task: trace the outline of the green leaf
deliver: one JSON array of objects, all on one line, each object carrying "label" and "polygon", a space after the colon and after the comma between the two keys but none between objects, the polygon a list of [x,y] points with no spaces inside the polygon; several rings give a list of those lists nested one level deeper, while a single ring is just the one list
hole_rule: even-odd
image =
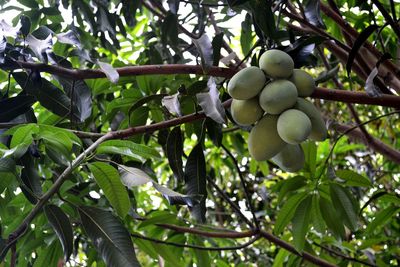
[{"label": "green leaf", "polygon": [[253,41],[252,21],[251,15],[248,13],[247,13],[244,20],[241,24],[241,27],[240,42],[243,55],[247,55],[252,47]]},{"label": "green leaf", "polygon": [[100,256],[101,256],[108,267],[139,267],[140,265],[137,260],[129,232],[126,229],[117,218],[107,211],[92,207],[82,206],[78,209],[81,219],[83,228],[93,243]]},{"label": "green leaf", "polygon": [[62,259],[62,250],[60,245],[59,242],[55,241],[46,246],[39,250],[37,254],[38,254],[37,258],[34,263],[32,267],[54,266],[58,266],[57,265],[59,261],[61,257]]},{"label": "green leaf", "polygon": [[365,231],[366,234],[370,234],[381,227],[385,224],[386,224],[389,219],[400,211],[400,208],[392,205],[382,210],[378,213],[377,213],[375,217],[368,225]]},{"label": "green leaf", "polygon": [[201,222],[205,222],[205,215],[206,209],[205,204],[205,200],[207,192],[206,185],[206,169],[205,160],[203,152],[202,144],[198,143],[192,150],[187,159],[185,170],[185,181],[186,193],[189,195],[199,195],[203,197],[203,199],[199,205],[194,206],[191,210],[192,216],[197,220]]},{"label": "green leaf", "polygon": [[177,215],[172,213],[168,211],[155,211],[150,216],[152,217],[148,218],[145,218],[147,219],[142,222],[141,222],[138,228],[143,228],[147,226],[156,224],[161,223],[167,223],[165,222],[172,223],[177,222]]},{"label": "green leaf", "polygon": [[29,110],[33,104],[37,101],[35,97],[34,96],[26,95],[19,95],[14,97],[3,99],[0,100],[0,122],[8,122],[21,115],[29,111]]},{"label": "green leaf", "polygon": [[213,51],[212,53],[213,57],[213,66],[218,66],[219,64],[221,53],[221,48],[223,44],[223,39],[224,33],[222,32],[217,34],[216,34],[212,41],[212,45]]},{"label": "green leaf", "polygon": [[173,46],[177,46],[179,42],[178,33],[178,23],[177,16],[169,11],[168,11],[161,26],[161,42],[165,45],[169,44]]},{"label": "green leaf", "polygon": [[314,141],[309,141],[304,143],[303,142],[302,147],[304,152],[305,158],[305,169],[309,171],[310,173],[311,178],[314,178],[316,170],[317,147]]},{"label": "green leaf", "polygon": [[287,250],[281,248],[274,258],[272,267],[284,267],[284,263],[286,259],[290,254]]},{"label": "green leaf", "polygon": [[305,243],[305,237],[309,227],[310,218],[311,210],[312,196],[308,196],[304,199],[303,199],[297,207],[292,220],[292,230],[293,240],[295,248],[299,251],[303,251]]},{"label": "green leaf", "polygon": [[349,54],[346,65],[346,70],[349,77],[354,60],[355,59],[357,55],[359,50],[362,46],[367,40],[370,35],[376,31],[379,27],[378,25],[372,24],[365,28],[359,35],[355,41]]},{"label": "green leaf", "polygon": [[0,158],[0,173],[5,172],[9,172],[14,173],[16,170],[16,164],[14,160],[10,158]]},{"label": "green leaf", "polygon": [[275,224],[274,229],[274,233],[278,234],[282,232],[284,228],[290,221],[293,217],[297,207],[304,198],[306,198],[307,194],[306,192],[302,192],[291,196],[282,207],[279,211]]},{"label": "green leaf", "polygon": [[123,140],[110,140],[102,143],[96,150],[97,154],[101,154],[105,153],[116,154],[124,155],[143,162],[147,159],[161,158],[161,157],[157,150],[149,146],[144,145],[135,143],[131,141]]},{"label": "green leaf", "polygon": [[38,126],[35,124],[28,124],[17,128],[13,134],[10,145],[10,148],[13,148],[21,144],[29,145],[33,142],[33,138],[32,135],[36,134],[40,131],[39,130]]},{"label": "green leaf", "polygon": [[184,179],[183,165],[182,161],[183,151],[183,140],[181,130],[179,126],[173,129],[169,134],[167,139],[166,152],[170,168],[171,168],[174,174],[178,180],[183,181]]},{"label": "green leaf", "polygon": [[324,197],[320,197],[320,210],[323,218],[328,227],[333,233],[336,237],[337,239],[344,238],[345,236],[345,231],[343,223],[335,209],[329,200],[325,199]]},{"label": "green leaf", "polygon": [[68,261],[73,251],[73,233],[72,226],[68,217],[59,207],[54,205],[49,204],[44,207],[44,211],[47,218],[57,235],[60,241],[63,248],[65,260]]},{"label": "green leaf", "polygon": [[340,170],[336,171],[336,176],[346,181],[346,185],[351,186],[369,187],[373,186],[372,185],[371,181],[367,178],[351,170]]},{"label": "green leaf", "polygon": [[325,233],[326,225],[325,225],[321,211],[320,202],[320,197],[318,194],[314,194],[312,198],[311,210],[311,214],[312,224],[316,231],[317,231],[322,234],[324,234]]},{"label": "green leaf", "polygon": [[339,213],[344,222],[345,225],[349,227],[350,230],[355,231],[357,228],[357,223],[358,219],[357,214],[358,212],[354,205],[355,201],[351,195],[351,193],[341,186],[336,184],[330,184],[330,194],[333,204],[335,208]]},{"label": "green leaf", "polygon": [[280,191],[279,189],[278,203],[280,203],[289,192],[296,190],[306,185],[306,178],[303,176],[294,176],[296,177],[289,178],[281,182]]},{"label": "green leaf", "polygon": [[108,164],[101,162],[96,162],[88,165],[88,166],[94,177],[96,182],[103,191],[106,197],[121,218],[124,218],[127,214],[130,208],[130,202],[128,194],[124,186],[121,182],[120,177],[118,172],[115,168]]}]

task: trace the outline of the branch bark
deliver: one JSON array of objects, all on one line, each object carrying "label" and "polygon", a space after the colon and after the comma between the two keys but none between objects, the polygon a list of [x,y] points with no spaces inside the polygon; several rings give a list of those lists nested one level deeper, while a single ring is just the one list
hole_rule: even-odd
[{"label": "branch bark", "polygon": [[[155,65],[129,66],[115,69],[122,76],[152,75],[161,74],[190,74],[205,75],[228,78],[232,77],[237,71],[235,69],[216,67],[211,67],[207,73],[204,73],[202,68],[198,65],[173,64],[169,65]],[[370,97],[365,93],[339,90],[322,88],[317,88],[311,97],[348,103],[353,103],[384,106],[398,108],[400,107],[400,96],[385,95],[378,97]],[[21,68],[25,68],[57,75],[74,80],[102,78],[107,76],[100,70],[96,69],[69,69],[58,66],[44,64],[42,63],[34,63],[17,61]]]}]

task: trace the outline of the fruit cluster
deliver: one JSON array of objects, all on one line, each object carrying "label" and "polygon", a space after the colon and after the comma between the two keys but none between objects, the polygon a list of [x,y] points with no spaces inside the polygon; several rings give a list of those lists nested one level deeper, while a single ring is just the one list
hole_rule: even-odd
[{"label": "fruit cluster", "polygon": [[291,57],[283,51],[272,49],[263,53],[259,61],[259,67],[252,66],[241,70],[232,77],[228,84],[228,91],[233,99],[231,105],[231,115],[236,123],[243,126],[249,126],[255,124],[249,135],[248,144],[249,153],[255,160],[260,161],[270,159],[284,171],[295,172],[301,169],[304,164],[304,152],[299,144],[307,139],[322,141],[327,138],[327,130],[324,122],[319,112],[312,103],[303,98],[311,95],[315,89],[315,80],[306,72],[299,69],[294,69],[294,63]]}]

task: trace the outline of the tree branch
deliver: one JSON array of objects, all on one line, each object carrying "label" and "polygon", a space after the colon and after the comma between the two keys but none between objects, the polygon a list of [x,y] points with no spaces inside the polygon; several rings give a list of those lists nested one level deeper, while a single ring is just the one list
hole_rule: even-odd
[{"label": "tree branch", "polygon": [[168,245],[177,247],[190,248],[201,250],[212,251],[234,250],[237,250],[245,248],[249,246],[259,239],[260,237],[261,236],[257,235],[247,242],[243,244],[237,246],[219,247],[209,247],[186,244],[179,243],[166,241],[153,238],[133,233],[131,233],[131,236],[142,239],[150,241],[156,243]]},{"label": "tree branch", "polygon": [[[191,74],[206,75],[229,78],[233,76],[238,71],[234,69],[217,67],[211,67],[207,73],[204,73],[202,68],[198,65],[171,64],[169,65],[154,65],[132,66],[116,68],[116,71],[122,76],[150,75],[163,74]],[[342,102],[363,104],[384,106],[397,108],[400,107],[400,97],[385,94],[380,97],[370,97],[365,93],[322,88],[317,88],[311,97]],[[57,75],[74,80],[100,78],[107,77],[101,70],[79,69],[69,69],[58,66],[44,64],[42,63],[34,63],[17,61],[21,68],[25,68]]]}]

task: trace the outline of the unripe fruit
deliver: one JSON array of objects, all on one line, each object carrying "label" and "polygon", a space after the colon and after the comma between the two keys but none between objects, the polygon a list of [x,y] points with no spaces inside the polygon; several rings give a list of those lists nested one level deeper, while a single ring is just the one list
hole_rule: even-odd
[{"label": "unripe fruit", "polygon": [[289,109],[282,113],[279,117],[277,123],[277,131],[280,137],[286,142],[290,144],[298,144],[306,140],[309,135],[311,131],[311,122],[306,114],[296,109]]},{"label": "unripe fruit", "polygon": [[304,153],[300,145],[295,145],[289,144],[283,148],[283,150],[273,157],[271,160],[273,162],[277,165],[283,170],[287,172],[296,172],[303,168],[305,162],[305,158]]},{"label": "unripe fruit", "polygon": [[297,100],[297,90],[294,84],[287,80],[275,80],[265,86],[260,95],[259,101],[261,106],[263,110],[270,114],[280,114],[285,110],[290,108],[294,106]]},{"label": "unripe fruit", "polygon": [[254,97],[254,98],[246,100],[241,100],[233,99],[231,105],[231,113],[232,117],[237,124],[245,126],[253,124],[261,118],[264,112],[263,111],[259,104],[258,97]]},{"label": "unripe fruit", "polygon": [[302,97],[310,96],[314,91],[316,87],[315,84],[313,77],[306,72],[300,69],[294,69],[293,71],[293,75],[291,76],[289,80],[292,81],[295,85],[298,91],[298,95]]},{"label": "unripe fruit", "polygon": [[278,153],[287,145],[278,134],[277,130],[277,126],[278,116],[272,115],[267,114],[253,127],[249,135],[248,142],[248,147],[250,155],[257,161],[262,161],[270,158],[274,156]]},{"label": "unripe fruit", "polygon": [[311,127],[311,132],[308,138],[315,141],[322,141],[326,139],[327,137],[327,129],[324,121],[320,113],[314,105],[310,102],[302,98],[298,98],[294,108],[299,110],[305,113],[309,118],[311,122],[312,128]]},{"label": "unripe fruit", "polygon": [[252,98],[259,94],[263,87],[266,81],[266,77],[262,70],[255,66],[251,66],[243,69],[236,73],[230,80],[228,84],[228,92],[231,96],[231,97],[235,99],[244,100]]},{"label": "unripe fruit", "polygon": [[259,65],[262,70],[264,70],[267,75],[272,78],[287,78],[292,75],[294,67],[294,63],[291,57],[286,53],[280,50],[272,49],[267,51],[262,54],[259,60]]}]

